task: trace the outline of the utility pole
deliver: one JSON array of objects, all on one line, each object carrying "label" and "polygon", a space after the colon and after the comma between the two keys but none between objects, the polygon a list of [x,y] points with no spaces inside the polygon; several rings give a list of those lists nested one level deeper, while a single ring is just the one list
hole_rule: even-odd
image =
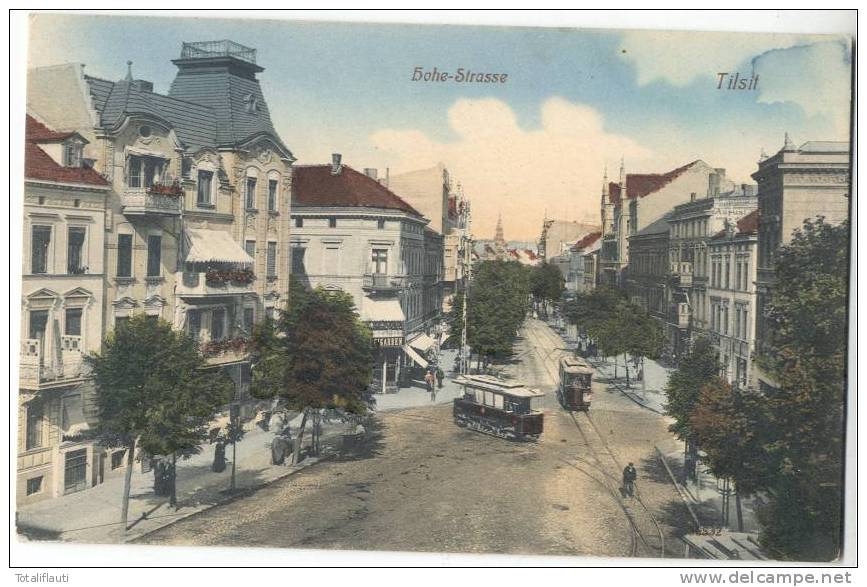
[{"label": "utility pole", "polygon": [[471,223],[469,203],[465,201],[463,216],[463,232],[462,237],[464,253],[463,294],[462,317],[461,350],[461,367],[460,372],[463,376],[469,372],[469,366],[470,352],[467,341],[467,325],[468,292],[472,269],[472,242],[470,230]]}]

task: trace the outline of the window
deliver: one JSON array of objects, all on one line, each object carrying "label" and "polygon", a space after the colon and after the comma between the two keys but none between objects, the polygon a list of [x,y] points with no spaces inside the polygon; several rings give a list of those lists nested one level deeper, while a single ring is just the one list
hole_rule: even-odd
[{"label": "window", "polygon": [[81,167],[83,146],[79,141],[70,140],[64,143],[63,156],[63,165],[66,167]]},{"label": "window", "polygon": [[267,242],[266,273],[267,277],[272,278],[277,276],[277,263],[276,259],[277,255],[277,242]]},{"label": "window", "polygon": [[246,208],[251,210],[256,208],[256,198],[255,196],[257,180],[253,177],[247,177],[246,180],[245,205]]},{"label": "window", "polygon": [[245,240],[245,251],[249,256],[255,260],[256,252],[256,240]]},{"label": "window", "polygon": [[29,335],[29,339],[39,340],[40,342],[44,341],[45,333],[47,328],[48,314],[48,310],[30,310]]},{"label": "window", "polygon": [[328,224],[329,228],[336,228],[337,226],[337,219],[332,217],[328,219]]},{"label": "window", "polygon": [[44,274],[48,272],[48,260],[51,235],[51,226],[33,226],[32,228],[31,249],[31,272],[34,274]]},{"label": "window", "polygon": [[115,470],[123,466],[124,458],[126,451],[124,450],[120,450],[118,451],[114,451],[111,456],[111,469]]},{"label": "window", "polygon": [[386,274],[388,270],[388,251],[385,249],[372,249],[372,255],[373,271],[377,274]]},{"label": "window", "polygon": [[377,221],[377,228],[381,230],[385,228],[385,221],[384,219],[380,219],[378,220]]},{"label": "window", "polygon": [[130,319],[130,316],[115,316],[115,330],[118,331],[126,327]]},{"label": "window", "polygon": [[211,336],[211,340],[215,341],[222,340],[225,336],[225,331],[226,311],[222,308],[213,310],[212,315]]},{"label": "window", "polygon": [[133,235],[129,234],[119,234],[117,246],[117,269],[116,273],[117,277],[132,277],[132,249]]},{"label": "window", "polygon": [[70,493],[86,489],[88,485],[87,480],[87,448],[68,452],[65,454],[64,493]]},{"label": "window", "polygon": [[299,217],[296,217],[295,220],[295,227],[298,228],[302,228],[303,226],[303,218]]},{"label": "window", "polygon": [[42,491],[42,486],[43,476],[39,476],[32,478],[28,479],[26,483],[26,495],[33,495]]},{"label": "window", "polygon": [[149,187],[162,180],[167,164],[166,160],[158,157],[146,156],[130,155],[128,161],[128,166],[127,181],[128,187],[142,188]]},{"label": "window", "polygon": [[66,243],[66,272],[72,275],[80,275],[87,269],[84,265],[84,242],[86,234],[84,226],[70,226],[68,236]]},{"label": "window", "polygon": [[26,450],[29,450],[41,447],[43,442],[43,431],[44,409],[43,404],[39,402],[31,402],[27,405],[26,412],[26,417],[25,446]]},{"label": "window", "polygon": [[243,321],[245,329],[248,333],[251,332],[255,322],[255,307],[244,307],[243,312]]},{"label": "window", "polygon": [[305,248],[297,247],[291,248],[292,258],[292,274],[299,275],[306,273],[304,258],[306,250]]},{"label": "window", "polygon": [[205,170],[199,170],[198,173],[197,198],[197,204],[202,205],[208,205],[212,204],[213,172]]},{"label": "window", "polygon": [[65,325],[64,329],[65,335],[72,336],[81,336],[82,314],[84,309],[80,308],[68,308],[65,312]]},{"label": "window", "polygon": [[188,310],[187,315],[187,330],[189,335],[195,340],[199,340],[201,329],[201,313],[197,310]]},{"label": "window", "polygon": [[270,179],[268,183],[268,210],[272,212],[277,211],[277,195],[278,181],[275,179]]},{"label": "window", "polygon": [[147,264],[147,277],[157,277],[161,275],[161,235],[148,235]]}]

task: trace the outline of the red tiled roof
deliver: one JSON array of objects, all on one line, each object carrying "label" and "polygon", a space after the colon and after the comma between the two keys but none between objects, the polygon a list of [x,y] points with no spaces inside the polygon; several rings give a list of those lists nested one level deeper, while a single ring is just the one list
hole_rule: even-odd
[{"label": "red tiled roof", "polygon": [[68,183],[74,183],[101,186],[109,185],[107,180],[90,167],[66,167],[59,164],[38,146],[37,142],[48,142],[62,139],[77,133],[58,133],[49,129],[28,115],[27,117],[25,151],[25,178],[29,179]]},{"label": "red tiled roof", "polygon": [[571,248],[574,251],[580,251],[588,247],[597,241],[601,236],[601,231],[596,231],[586,235],[581,239],[576,242]]},{"label": "red tiled roof", "polygon": [[[663,174],[626,174],[626,187],[627,195],[629,199],[644,197],[658,191],[667,185],[697,163],[700,162],[697,160]],[[621,199],[621,192],[619,184],[614,182],[609,182],[609,200],[615,204],[619,203]]]},{"label": "red tiled roof", "polygon": [[342,166],[338,174],[332,174],[332,165],[294,166],[292,196],[292,206],[305,206],[368,207],[374,208],[397,209],[421,217],[422,214],[379,182],[357,171],[346,165]]},{"label": "red tiled roof", "polygon": [[737,221],[738,232],[742,234],[749,234],[758,232],[759,218],[759,210],[757,209],[751,212]]}]

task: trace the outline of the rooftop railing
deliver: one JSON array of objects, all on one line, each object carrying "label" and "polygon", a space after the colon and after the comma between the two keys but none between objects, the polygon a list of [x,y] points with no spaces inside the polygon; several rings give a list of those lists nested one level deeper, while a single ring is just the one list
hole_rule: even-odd
[{"label": "rooftop railing", "polygon": [[256,64],[256,49],[245,46],[229,40],[220,40],[216,41],[194,42],[186,42],[182,43],[181,59],[201,59],[217,57],[233,57],[249,63]]}]

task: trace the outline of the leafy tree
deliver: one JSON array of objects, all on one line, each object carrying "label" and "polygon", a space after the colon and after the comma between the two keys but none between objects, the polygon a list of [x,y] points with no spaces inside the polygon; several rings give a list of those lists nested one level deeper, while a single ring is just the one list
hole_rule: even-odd
[{"label": "leafy tree", "polygon": [[470,286],[467,313],[467,339],[469,346],[479,354],[479,360],[487,364],[490,359],[504,357],[510,354],[518,331],[525,317],[529,295],[529,278],[528,271],[525,267],[514,261],[484,261],[477,266],[473,280]]},{"label": "leafy tree", "polygon": [[[310,291],[295,283],[290,290],[289,307],[276,322],[267,321],[253,331],[253,394],[260,398],[281,398],[287,408],[301,411],[303,415],[292,461],[297,462],[308,416],[314,416],[314,430],[322,409],[336,409],[355,414],[364,414],[371,401],[368,389],[372,378],[373,362],[373,344],[370,330],[358,319],[352,297],[344,292],[327,291],[321,288]],[[313,439],[314,452],[318,446],[318,438]]]},{"label": "leafy tree", "polygon": [[616,289],[601,287],[595,289],[588,293],[580,293],[575,300],[566,305],[566,314],[569,321],[591,337],[597,338],[600,328],[605,328],[605,323],[618,312],[618,308],[625,300],[623,293]]},{"label": "leafy tree", "polygon": [[689,460],[686,469],[687,475],[693,475],[697,451],[695,433],[692,426],[692,416],[699,402],[700,390],[715,379],[719,373],[718,353],[708,338],[700,336],[682,359],[677,370],[670,374],[666,389],[667,399],[666,413],[674,418],[675,422],[670,425],[669,430],[686,443]]},{"label": "leafy tree", "polygon": [[760,355],[759,364],[777,384],[763,390],[769,420],[763,427],[771,435],[767,450],[773,463],[779,463],[772,480],[765,488],[770,496],[770,504],[761,514],[763,525],[762,541],[769,548],[785,557],[801,560],[828,560],[839,556],[842,525],[844,423],[848,318],[849,224],[833,226],[820,219],[805,222],[802,229],[796,230],[789,244],[778,249],[776,265],[776,284],[767,314],[770,324],[769,347]]},{"label": "leafy tree", "polygon": [[[547,308],[547,303],[552,303],[559,302],[563,293],[565,286],[565,280],[563,275],[559,268],[546,262],[544,262],[531,270],[529,277],[529,282],[530,292],[533,296],[537,306],[541,305],[543,308]],[[547,309],[544,314],[547,316]]]},{"label": "leafy tree", "polygon": [[231,399],[233,384],[223,373],[208,369],[195,341],[186,334],[173,330],[168,322],[139,315],[130,319],[126,325],[109,334],[104,342],[102,354],[92,354],[85,359],[93,370],[99,416],[97,435],[104,447],[124,447],[127,452],[127,466],[123,492],[122,521],[127,528],[129,496],[135,449],[140,446],[145,453],[158,455],[187,456],[199,450],[199,445],[206,437],[206,428],[217,410]]}]

